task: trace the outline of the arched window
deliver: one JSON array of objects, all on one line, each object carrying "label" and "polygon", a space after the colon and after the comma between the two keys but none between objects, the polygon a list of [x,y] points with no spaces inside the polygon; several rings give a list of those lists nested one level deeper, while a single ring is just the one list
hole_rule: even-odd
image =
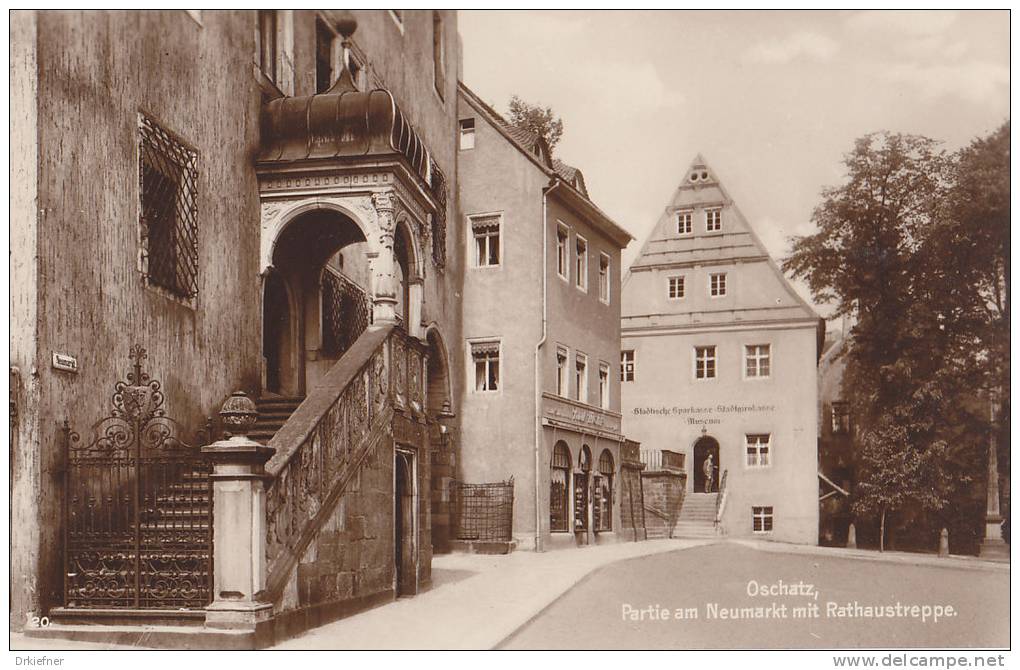
[{"label": "arched window", "polygon": [[595,503],[593,508],[595,531],[612,531],[613,488],[615,469],[614,459],[609,449],[604,449],[599,458],[598,469],[594,485]]},{"label": "arched window", "polygon": [[554,447],[551,465],[550,496],[550,531],[555,532],[569,532],[569,502],[571,458],[569,449],[565,442],[559,440]]},{"label": "arched window", "polygon": [[578,467],[580,471],[574,478],[574,531],[588,530],[589,518],[588,512],[589,504],[589,487],[591,479],[592,461],[592,454],[588,445],[583,445],[579,454]]}]

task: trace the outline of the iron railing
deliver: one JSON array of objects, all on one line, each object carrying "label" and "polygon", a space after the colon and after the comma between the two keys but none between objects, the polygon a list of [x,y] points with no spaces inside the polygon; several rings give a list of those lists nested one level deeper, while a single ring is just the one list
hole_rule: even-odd
[{"label": "iron railing", "polygon": [[[146,350],[134,345],[130,352],[134,370],[115,385],[111,414],[93,425],[91,437],[85,444],[65,420],[63,435],[67,464],[64,473],[64,605],[70,608],[142,608],[163,609],[202,608],[211,601],[212,563],[212,494],[208,462],[198,448],[179,440],[177,423],[165,415],[160,381],[152,379],[143,369]],[[200,434],[198,443],[212,436]]]},{"label": "iron railing", "polygon": [[716,500],[716,508],[714,524],[717,530],[721,529],[721,522],[725,507],[727,492],[727,480],[728,470],[724,470],[721,476],[719,490]]},{"label": "iron railing", "polygon": [[322,294],[323,352],[328,356],[337,358],[343,355],[371,323],[371,302],[363,289],[340,273],[327,266],[322,276]]}]

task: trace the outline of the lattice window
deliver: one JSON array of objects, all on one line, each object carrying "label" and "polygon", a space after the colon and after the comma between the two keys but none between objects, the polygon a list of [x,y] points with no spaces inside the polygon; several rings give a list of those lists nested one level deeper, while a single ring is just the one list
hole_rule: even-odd
[{"label": "lattice window", "polygon": [[162,288],[179,297],[187,299],[195,298],[198,291],[198,251],[197,168],[198,154],[144,114],[139,114],[139,176],[142,271],[148,284]]},{"label": "lattice window", "polygon": [[327,269],[322,274],[322,320],[323,326],[322,349],[325,354],[332,357],[339,357],[350,348],[371,322],[370,300],[362,288],[345,277]]}]

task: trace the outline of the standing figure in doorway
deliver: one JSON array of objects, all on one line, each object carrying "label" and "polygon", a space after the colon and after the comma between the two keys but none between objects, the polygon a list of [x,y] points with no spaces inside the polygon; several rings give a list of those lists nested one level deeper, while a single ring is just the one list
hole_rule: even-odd
[{"label": "standing figure in doorway", "polygon": [[709,453],[703,464],[703,472],[705,476],[705,493],[711,493],[712,491],[714,468],[713,455]]}]

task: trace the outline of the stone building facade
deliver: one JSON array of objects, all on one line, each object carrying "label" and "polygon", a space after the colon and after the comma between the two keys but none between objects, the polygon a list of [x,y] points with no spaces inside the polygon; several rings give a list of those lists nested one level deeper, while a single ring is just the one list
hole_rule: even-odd
[{"label": "stone building facade", "polygon": [[470,482],[497,482],[514,478],[513,538],[520,548],[543,548],[613,541],[620,526],[619,505],[621,429],[619,383],[615,365],[619,357],[620,253],[632,237],[593,204],[580,171],[552,158],[543,139],[513,127],[463,84],[458,95],[459,143],[459,199],[464,219],[463,353],[465,360],[460,476]]},{"label": "stone building facade", "polygon": [[622,355],[623,431],[645,450],[682,453],[687,480],[684,507],[712,508],[704,498],[717,497],[723,532],[735,536],[759,536],[801,543],[817,543],[818,513],[817,405],[816,364],[823,328],[810,306],[796,295],[712,170],[699,155],[689,168],[623,282]]},{"label": "stone building facade", "polygon": [[[260,400],[255,438],[277,449],[268,465],[269,591],[283,627],[290,631],[429,584],[434,510],[445,502],[441,489],[433,500],[433,459],[448,480],[459,428],[457,410],[464,375],[457,294],[461,290],[463,237],[458,212],[455,132],[460,55],[455,11],[169,11],[142,12],[12,12],[11,426],[12,626],[68,605],[64,529],[80,505],[105,505],[64,495],[66,478],[78,476],[71,446],[94,446],[94,422],[128,411],[114,384],[131,371],[134,344],[145,349],[145,373],[159,382],[157,405],[196,447],[212,436],[194,437],[234,390]],[[343,461],[327,480],[318,471],[342,435]],[[122,497],[142,515],[170,514],[156,503]],[[372,404],[363,404],[350,389],[378,388]],[[199,507],[177,512],[203,518],[210,501],[190,497]],[[375,427],[384,439],[369,443],[357,431]],[[130,389],[143,388],[137,374],[126,381]]]}]

